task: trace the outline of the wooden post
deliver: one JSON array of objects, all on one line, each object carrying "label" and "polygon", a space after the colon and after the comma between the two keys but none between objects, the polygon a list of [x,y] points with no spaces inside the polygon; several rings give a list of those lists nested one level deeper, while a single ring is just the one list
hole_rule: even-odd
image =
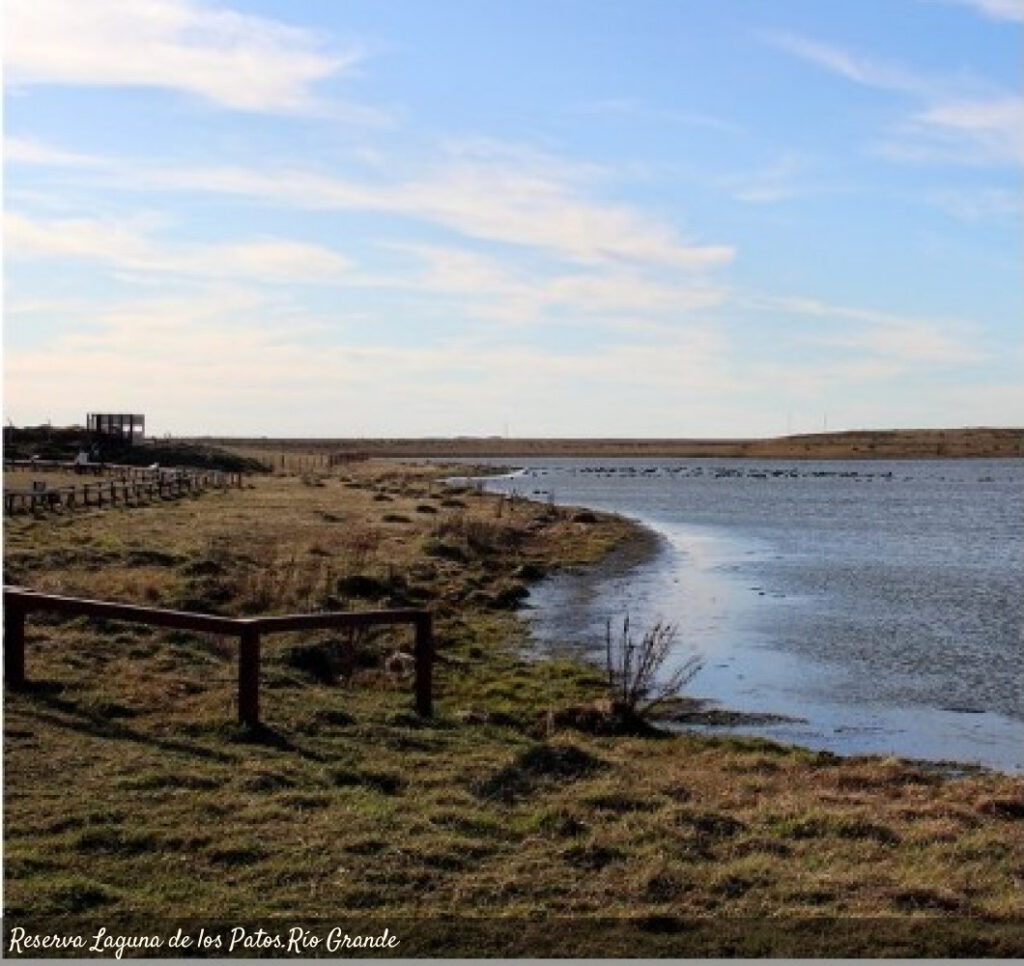
[{"label": "wooden post", "polygon": [[258,628],[251,626],[243,626],[240,637],[238,706],[239,710],[239,723],[254,727],[259,725],[259,674],[260,652],[260,634]]},{"label": "wooden post", "polygon": [[15,688],[23,687],[25,682],[24,634],[25,610],[20,606],[5,600],[4,613],[4,638],[3,645],[5,682],[8,687]]},{"label": "wooden post", "polygon": [[422,614],[415,619],[415,641],[414,650],[415,672],[415,700],[417,713],[424,717],[432,717],[432,670],[434,651],[434,644],[432,630],[432,622],[430,614]]}]

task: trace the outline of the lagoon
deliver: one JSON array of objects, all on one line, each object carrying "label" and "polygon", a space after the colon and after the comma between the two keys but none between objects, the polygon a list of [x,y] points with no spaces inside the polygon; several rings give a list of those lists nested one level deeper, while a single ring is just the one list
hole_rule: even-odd
[{"label": "lagoon", "polygon": [[530,621],[540,650],[602,660],[605,622],[628,615],[637,629],[662,619],[678,626],[679,659],[697,651],[705,663],[688,692],[739,712],[785,716],[793,720],[737,727],[741,731],[846,754],[882,753],[929,760],[972,763],[1020,774],[1024,768],[1024,460],[819,461],[572,459],[519,459],[517,472],[483,482],[491,490],[627,515],[652,532],[649,553],[622,553],[586,573],[557,575],[538,584],[528,601]]}]

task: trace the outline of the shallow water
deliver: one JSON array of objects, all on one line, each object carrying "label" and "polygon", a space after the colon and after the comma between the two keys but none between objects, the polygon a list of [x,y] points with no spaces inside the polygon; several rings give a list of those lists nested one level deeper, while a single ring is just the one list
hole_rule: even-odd
[{"label": "shallow water", "polygon": [[659,537],[642,560],[612,560],[582,575],[559,575],[539,584],[528,601],[535,636],[546,651],[571,652],[603,660],[604,624],[629,612],[634,628],[645,628],[660,618],[678,625],[679,657],[699,652],[705,665],[687,691],[733,710],[783,714],[807,721],[739,729],[843,753],[886,753],[925,759],[969,762],[1024,773],[1024,460],[784,462],[741,460],[546,459],[520,461],[521,472],[485,482],[494,490],[621,513],[650,527]]}]

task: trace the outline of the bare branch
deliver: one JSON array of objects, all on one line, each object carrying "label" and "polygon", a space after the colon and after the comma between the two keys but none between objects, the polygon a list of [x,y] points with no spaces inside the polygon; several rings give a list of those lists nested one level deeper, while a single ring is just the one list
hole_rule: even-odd
[{"label": "bare branch", "polygon": [[696,654],[690,657],[664,680],[658,681],[658,674],[672,652],[677,634],[676,625],[658,621],[637,641],[630,632],[630,621],[628,613],[623,620],[621,634],[617,637],[613,635],[611,618],[606,621],[606,670],[611,700],[629,714],[646,716],[657,706],[674,697],[701,670],[702,662]]}]

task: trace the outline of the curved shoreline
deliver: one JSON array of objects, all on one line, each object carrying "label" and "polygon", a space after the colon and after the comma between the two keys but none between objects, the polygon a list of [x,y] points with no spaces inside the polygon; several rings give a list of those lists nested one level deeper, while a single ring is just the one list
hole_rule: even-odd
[{"label": "curved shoreline", "polygon": [[[629,526],[629,535],[623,543],[611,550],[604,558],[583,568],[572,568],[550,576],[583,581],[595,584],[611,579],[626,579],[633,570],[641,565],[653,563],[670,545],[669,537],[652,525],[619,513],[610,514]],[[663,712],[652,718],[656,724],[675,730],[689,730],[694,726],[705,728],[717,728],[754,727],[773,724],[806,723],[806,718],[771,712],[749,712],[723,707],[714,699],[679,694],[677,699],[671,701]],[[531,626],[531,638],[539,651],[540,645]],[[600,665],[595,656],[593,663]]]},{"label": "curved shoreline", "polygon": [[[658,724],[673,731],[763,738],[785,746],[817,750],[850,758],[889,757],[954,771],[979,769],[1013,776],[1024,773],[1024,763],[1003,750],[991,755],[979,746],[977,757],[973,757],[974,740],[951,721],[941,720],[927,726],[932,729],[949,729],[946,740],[967,745],[948,757],[934,738],[910,739],[917,748],[899,750],[899,742],[884,746],[871,739],[873,734],[903,732],[902,724],[910,719],[921,721],[939,716],[945,709],[892,705],[880,709],[810,704],[812,712],[817,707],[816,717],[803,717],[799,709],[792,714],[780,712],[770,706],[739,710],[728,697],[691,697],[683,694],[670,713],[658,716]],[[600,594],[602,585],[615,580],[627,582],[632,571],[656,560],[659,553],[674,543],[671,534],[644,520],[605,508],[589,507],[573,497],[564,508],[580,508],[616,517],[629,528],[631,536],[599,562],[553,575],[551,579],[583,582],[593,590],[579,595],[585,605]],[[603,667],[598,648],[586,649],[566,646],[545,656],[567,654],[592,666]],[[1014,722],[994,713],[992,739],[999,748],[1007,743]],[[546,649],[532,626],[530,636],[539,655]]]}]

